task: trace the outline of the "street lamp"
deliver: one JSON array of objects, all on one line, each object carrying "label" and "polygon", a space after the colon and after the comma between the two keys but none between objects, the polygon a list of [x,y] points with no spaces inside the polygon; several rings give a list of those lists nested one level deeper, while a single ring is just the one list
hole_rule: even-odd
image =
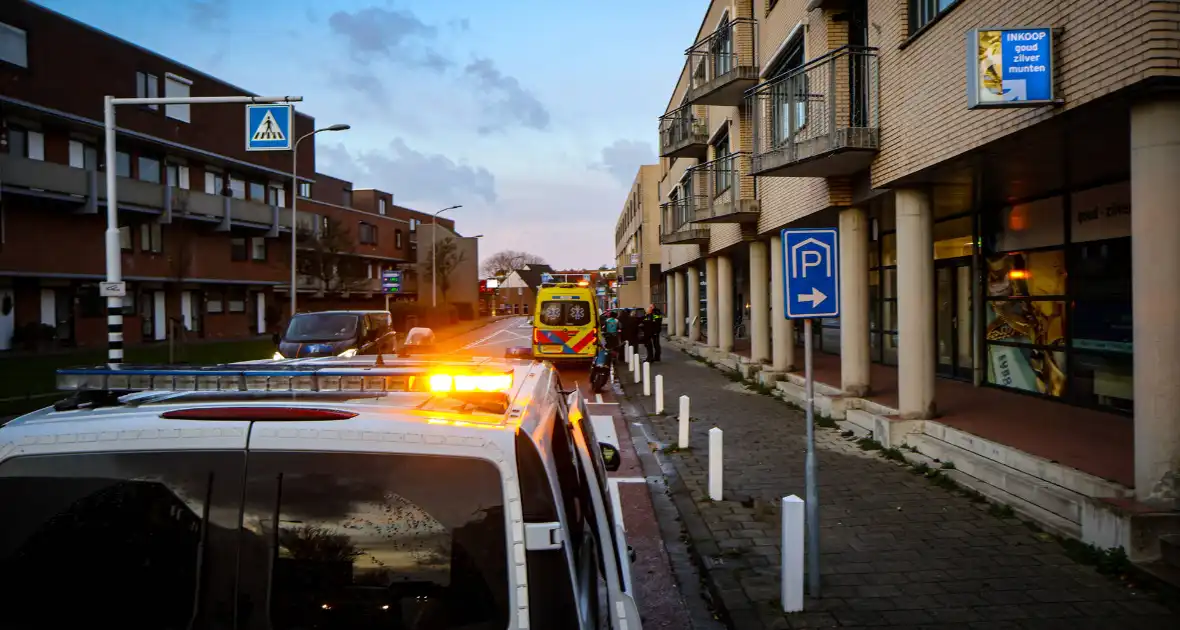
[{"label": "street lamp", "polygon": [[344,131],[350,129],[350,124],[335,124],[330,126],[313,131],[298,138],[294,144],[292,151],[293,155],[291,209],[292,222],[291,229],[291,272],[290,295],[290,316],[294,316],[296,312],[297,274],[297,200],[299,192],[299,184],[297,176],[297,158],[298,146],[302,141],[319,133],[326,132]]},{"label": "street lamp", "polygon": [[454,205],[440,210],[433,213],[432,226],[432,245],[431,249],[432,253],[432,308],[437,308],[437,261],[436,250],[437,242],[436,238],[437,232],[437,219],[440,214],[449,210],[462,208],[462,205]]}]

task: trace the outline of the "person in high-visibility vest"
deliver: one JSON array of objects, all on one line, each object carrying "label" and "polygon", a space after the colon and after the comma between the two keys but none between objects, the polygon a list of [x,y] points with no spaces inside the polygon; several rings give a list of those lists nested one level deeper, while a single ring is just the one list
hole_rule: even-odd
[{"label": "person in high-visibility vest", "polygon": [[647,312],[642,322],[644,327],[646,356],[648,362],[659,362],[661,357],[660,335],[662,331],[663,323],[663,316],[660,310],[653,304],[648,307]]}]

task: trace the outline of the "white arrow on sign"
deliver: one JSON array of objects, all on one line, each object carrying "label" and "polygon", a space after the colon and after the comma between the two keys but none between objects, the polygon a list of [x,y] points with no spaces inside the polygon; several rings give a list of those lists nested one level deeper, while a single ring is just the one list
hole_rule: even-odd
[{"label": "white arrow on sign", "polygon": [[810,294],[802,293],[797,295],[798,302],[810,302],[813,308],[826,300],[828,296],[818,289],[813,287]]},{"label": "white arrow on sign", "polygon": [[1027,88],[1027,81],[1023,79],[1016,80],[1010,79],[1003,82],[1003,87],[1008,88],[1004,95],[1004,101],[1028,101]]}]

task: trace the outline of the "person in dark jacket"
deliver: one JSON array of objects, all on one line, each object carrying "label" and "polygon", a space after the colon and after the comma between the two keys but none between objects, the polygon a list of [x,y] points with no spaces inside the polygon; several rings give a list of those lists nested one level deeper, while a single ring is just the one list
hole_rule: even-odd
[{"label": "person in dark jacket", "polygon": [[622,339],[634,349],[638,351],[639,337],[640,320],[631,309],[622,309],[620,320],[622,332]]},{"label": "person in dark jacket", "polygon": [[664,324],[661,311],[653,304],[648,307],[647,313],[642,321],[645,333],[646,358],[648,362],[659,362],[661,355],[660,335]]}]

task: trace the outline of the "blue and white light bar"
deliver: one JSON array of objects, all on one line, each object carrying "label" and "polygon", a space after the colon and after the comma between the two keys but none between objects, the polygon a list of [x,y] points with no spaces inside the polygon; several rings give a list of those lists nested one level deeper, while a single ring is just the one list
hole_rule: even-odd
[{"label": "blue and white light bar", "polygon": [[442,392],[437,375],[449,374],[459,378],[448,379],[451,386],[446,391],[462,391],[453,383],[464,382],[461,377],[498,378],[498,384],[511,384],[510,372],[475,367],[435,366],[429,367],[333,367],[285,366],[272,364],[255,366],[163,367],[110,367],[57,369],[57,388],[66,391],[166,391],[173,392],[198,391],[343,392]]}]

